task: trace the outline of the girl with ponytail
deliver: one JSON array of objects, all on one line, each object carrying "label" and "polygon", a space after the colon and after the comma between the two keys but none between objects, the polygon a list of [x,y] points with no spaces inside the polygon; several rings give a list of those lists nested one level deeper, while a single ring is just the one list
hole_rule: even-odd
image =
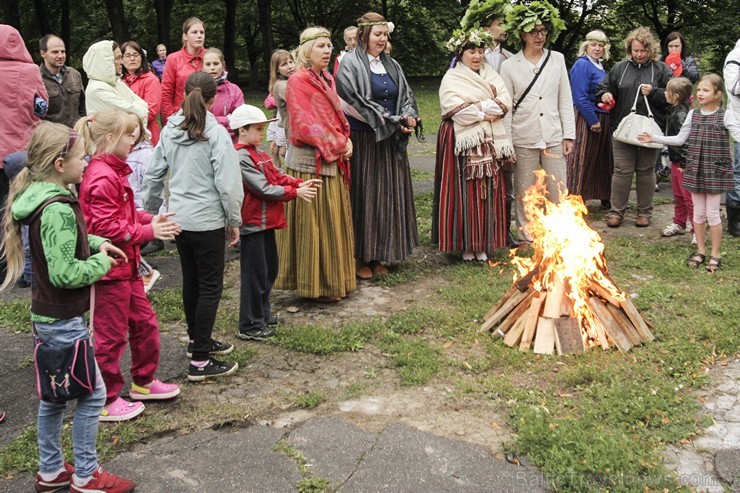
[{"label": "girl with ponytail", "polygon": [[191,358],[188,375],[189,380],[198,381],[234,373],[238,367],[237,363],[218,361],[211,356],[227,354],[233,350],[233,345],[217,341],[211,338],[215,318],[223,288],[223,275],[225,258],[224,236],[230,247],[238,241],[243,197],[239,160],[228,132],[210,111],[217,92],[216,81],[204,72],[195,72],[188,77],[185,86],[186,95],[181,110],[171,116],[162,132],[150,166],[145,173],[144,206],[149,212],[156,213],[162,203],[162,193],[166,175],[169,170],[169,209],[176,212],[183,231],[175,238],[184,277],[182,294],[189,338],[187,356]]}]

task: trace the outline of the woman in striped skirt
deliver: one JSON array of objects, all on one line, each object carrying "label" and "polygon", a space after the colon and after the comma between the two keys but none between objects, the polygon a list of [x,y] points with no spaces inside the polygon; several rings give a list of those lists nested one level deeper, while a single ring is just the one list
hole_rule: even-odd
[{"label": "woman in striped skirt", "polygon": [[354,150],[352,160],[352,185],[350,189],[355,237],[355,257],[357,261],[357,276],[364,280],[388,271],[380,262],[394,264],[407,258],[418,244],[417,224],[407,147],[409,136],[417,125],[418,111],[414,96],[399,64],[386,53],[389,26],[384,17],[374,12],[368,12],[358,19],[357,48],[344,56],[337,72],[337,90],[348,118]]},{"label": "woman in striped skirt", "polygon": [[599,84],[606,74],[601,61],[609,59],[609,42],[605,34],[600,29],[588,33],[579,50],[579,56],[570,71],[571,87],[576,116],[576,137],[574,143],[574,151],[566,156],[567,170],[567,185],[570,194],[579,195],[585,200],[600,199],[602,203],[602,208],[609,209],[613,168],[611,141],[611,131],[608,111],[597,106],[596,99]]},{"label": "woman in striped skirt", "polygon": [[464,260],[487,261],[487,253],[506,245],[505,189],[502,166],[514,161],[514,150],[501,120],[511,107],[511,98],[502,78],[484,60],[484,48],[494,40],[489,33],[480,29],[457,33],[448,43],[448,47],[458,56],[456,66],[448,71],[443,78],[439,91],[443,122],[438,135],[437,148],[435,200],[432,239],[443,252],[461,252]]},{"label": "woman in striped skirt", "polygon": [[355,270],[353,255],[354,245],[348,188],[349,176],[348,160],[352,153],[352,143],[349,138],[349,126],[341,108],[332,77],[327,70],[331,54],[330,32],[323,27],[311,27],[301,33],[296,62],[299,68],[287,81],[286,98],[290,128],[290,147],[286,162],[287,174],[303,180],[319,177],[322,181],[321,189],[312,203],[293,201],[286,205],[287,228],[277,234],[280,267],[275,287],[279,289],[296,290],[299,296],[326,302],[338,301],[356,289]]}]

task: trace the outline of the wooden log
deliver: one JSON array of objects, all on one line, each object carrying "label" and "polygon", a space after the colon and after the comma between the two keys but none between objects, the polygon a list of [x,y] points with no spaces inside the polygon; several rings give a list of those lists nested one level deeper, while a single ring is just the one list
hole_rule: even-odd
[{"label": "wooden log", "polygon": [[522,318],[529,308],[536,292],[534,291],[530,291],[528,296],[514,308],[495,330],[492,335],[504,336],[516,322],[521,316]]},{"label": "wooden log", "polygon": [[620,303],[621,308],[623,309],[629,319],[637,330],[643,342],[647,343],[652,342],[655,338],[649,329],[643,318],[637,309],[632,300],[629,296],[626,296],[624,301]]},{"label": "wooden log", "polygon": [[535,276],[539,274],[540,266],[535,266],[532,270],[515,282],[515,286],[522,292],[527,291],[531,286],[532,280]]},{"label": "wooden log", "polygon": [[547,295],[546,293],[536,293],[529,309],[526,313],[526,322],[525,327],[520,344],[520,350],[525,351],[529,350],[533,341],[541,309],[546,299]]},{"label": "wooden log", "polygon": [[487,321],[497,310],[501,308],[506,301],[518,291],[517,286],[512,286],[490,309],[486,314],[482,320]]},{"label": "wooden log", "polygon": [[539,317],[534,344],[534,353],[539,354],[553,354],[555,347],[555,328],[554,319],[549,318]]},{"label": "wooden log", "polygon": [[481,327],[478,332],[481,333],[491,329],[494,326],[500,322],[509,312],[529,295],[529,291],[517,293],[506,301]]},{"label": "wooden log", "polygon": [[552,318],[552,319],[560,317],[561,308],[565,287],[565,281],[559,275],[553,275],[551,290],[548,290],[547,297],[542,313],[542,317]]},{"label": "wooden log", "polygon": [[633,346],[629,339],[622,331],[618,323],[614,319],[604,303],[599,299],[595,297],[590,297],[588,303],[594,313],[595,317],[597,317],[604,327],[606,332],[620,351],[624,352],[628,352]]},{"label": "wooden log", "polygon": [[611,294],[607,289],[602,286],[596,281],[592,280],[589,285],[589,289],[594,293],[607,301],[614,306],[619,307],[620,303],[618,299]]},{"label": "wooden log", "polygon": [[555,345],[559,355],[564,355],[582,352],[585,350],[583,340],[578,321],[574,316],[570,318],[559,318],[554,320],[555,332]]},{"label": "wooden log", "polygon": [[608,305],[607,308],[617,322],[624,333],[630,340],[634,347],[642,343],[640,335],[625,314],[620,308]]},{"label": "wooden log", "polygon": [[509,331],[504,338],[504,344],[512,347],[518,344],[523,334],[524,328],[526,321],[526,317],[522,316],[516,321],[514,325]]},{"label": "wooden log", "polygon": [[570,284],[566,279],[565,284],[565,288],[563,298],[561,305],[561,309],[560,316],[563,317],[572,317],[574,314],[573,307],[573,303],[568,294],[570,291]]}]

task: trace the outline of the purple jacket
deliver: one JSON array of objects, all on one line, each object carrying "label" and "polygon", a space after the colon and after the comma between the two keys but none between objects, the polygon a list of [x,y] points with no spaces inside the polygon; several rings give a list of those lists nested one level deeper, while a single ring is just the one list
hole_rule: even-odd
[{"label": "purple jacket", "polygon": [[228,121],[228,117],[236,108],[244,103],[244,96],[242,90],[236,85],[226,80],[226,77],[222,77],[218,82],[217,90],[217,94],[211,111],[218,122],[228,130],[233,142],[237,142],[236,134],[231,129]]},{"label": "purple jacket", "polygon": [[166,59],[157,58],[150,63],[153,72],[161,81],[164,70],[165,69]]}]

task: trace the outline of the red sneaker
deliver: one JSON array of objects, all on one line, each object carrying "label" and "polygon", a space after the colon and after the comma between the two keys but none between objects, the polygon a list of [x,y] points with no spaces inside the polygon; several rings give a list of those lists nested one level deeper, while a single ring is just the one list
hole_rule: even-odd
[{"label": "red sneaker", "polygon": [[136,485],[133,481],[125,479],[105,471],[99,467],[92,475],[85,484],[77,484],[73,476],[69,491],[71,493],[129,493],[135,490]]},{"label": "red sneaker", "polygon": [[70,486],[72,476],[75,471],[74,467],[64,461],[64,471],[60,472],[56,477],[48,481],[42,479],[38,472],[35,476],[35,487],[37,492],[42,493],[47,493],[59,491],[65,489]]}]

